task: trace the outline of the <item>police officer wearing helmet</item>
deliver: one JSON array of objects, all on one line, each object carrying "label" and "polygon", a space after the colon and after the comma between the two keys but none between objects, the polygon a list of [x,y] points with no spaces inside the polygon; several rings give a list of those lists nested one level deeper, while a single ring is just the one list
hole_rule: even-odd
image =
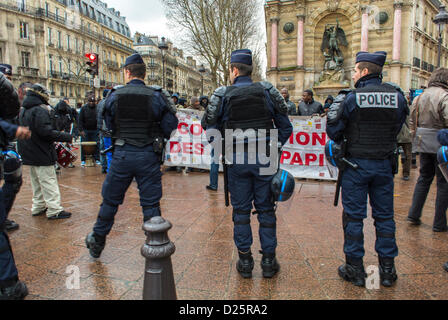
[{"label": "police officer wearing helmet", "polygon": [[346,258],[346,263],[338,268],[338,272],[341,277],[357,286],[365,286],[365,279],[366,275],[363,264],[364,250],[363,221],[367,216],[367,195],[369,197],[376,230],[376,243],[375,248],[378,254],[381,285],[388,287],[393,285],[397,278],[394,259],[398,254],[395,236],[395,230],[393,197],[395,166],[396,161],[394,156],[397,144],[397,136],[409,112],[404,96],[392,86],[382,83],[382,69],[385,63],[387,54],[381,51],[376,53],[359,52],[356,57],[356,63],[353,78],[356,90],[352,92],[343,92],[337,97],[328,114],[327,132],[330,138],[337,143],[341,143],[345,140],[346,158],[352,163],[358,166],[357,170],[349,166],[342,172],[342,199],[343,207],[344,251]]},{"label": "police officer wearing helmet", "polygon": [[[20,157],[15,150],[15,146],[10,143],[3,149],[4,161],[3,165],[5,182],[3,186],[3,193],[6,213],[7,217],[13,205],[16,195],[19,191],[22,183],[22,176],[21,172],[22,164]],[[4,75],[5,78],[11,81],[13,73],[12,65],[6,64],[0,64],[0,70]],[[5,229],[8,231],[13,231],[18,229],[19,225],[14,221],[6,219],[5,224]],[[17,120],[14,118],[3,122],[3,126],[11,127],[11,121]],[[20,103],[20,96],[19,101]]]},{"label": "police officer wearing helmet", "polygon": [[[23,299],[28,293],[26,285],[19,280],[18,274],[8,236],[6,232],[6,221],[8,213],[5,208],[6,205],[2,188],[0,188],[0,300],[14,300]],[[0,72],[0,149],[5,150],[8,144],[8,140],[16,138],[23,139],[29,139],[32,133],[26,128],[12,124],[6,120],[15,118],[18,114],[20,106],[17,93],[12,85],[2,72]],[[7,167],[6,169],[13,169]]]},{"label": "police officer wearing helmet", "polygon": [[2,72],[5,77],[10,81],[12,81],[12,66],[8,64],[2,64],[4,63],[0,64],[0,72]]},{"label": "police officer wearing helmet", "polygon": [[106,238],[112,228],[118,207],[122,204],[127,190],[134,178],[137,182],[140,194],[140,202],[143,212],[143,220],[147,221],[153,217],[161,215],[160,204],[162,193],[161,173],[160,168],[164,146],[163,139],[169,139],[171,134],[177,127],[178,121],[175,115],[176,111],[169,94],[160,87],[147,87],[144,82],[146,71],[146,66],[141,56],[137,52],[125,60],[124,73],[127,85],[117,89],[106,98],[104,114],[107,128],[112,131],[112,139],[115,147],[112,162],[102,189],[103,202],[99,211],[98,217],[92,232],[86,237],[86,243],[92,257],[98,258],[105,246]]},{"label": "police officer wearing helmet", "polygon": [[[278,140],[283,144],[287,141],[292,132],[292,126],[287,115],[288,108],[284,99],[278,90],[271,84],[266,82],[254,83],[251,78],[252,68],[252,54],[249,49],[232,51],[230,65],[230,78],[232,85],[228,87],[221,87],[216,90],[211,98],[202,122],[203,127],[211,127],[216,125],[222,131],[226,129],[267,129],[268,134],[270,129],[276,128],[278,132]],[[244,153],[244,164],[235,164],[236,153],[234,147],[233,162],[228,168],[229,191],[233,208],[234,240],[240,257],[236,267],[243,278],[251,278],[254,262],[251,251],[252,240],[252,233],[250,223],[251,211],[254,204],[260,226],[259,233],[263,257],[261,263],[264,277],[271,278],[278,272],[279,268],[275,255],[277,245],[275,203],[271,189],[271,182],[274,175],[261,175],[259,169],[270,166],[260,164],[259,157],[256,157],[256,164],[247,164],[250,155],[247,148]]]}]

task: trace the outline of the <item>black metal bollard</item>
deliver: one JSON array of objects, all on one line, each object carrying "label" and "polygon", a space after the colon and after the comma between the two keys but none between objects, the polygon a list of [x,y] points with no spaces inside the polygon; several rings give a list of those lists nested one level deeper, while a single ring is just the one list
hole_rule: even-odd
[{"label": "black metal bollard", "polygon": [[167,232],[173,226],[170,222],[159,216],[152,218],[143,225],[143,229],[147,237],[146,243],[142,246],[141,251],[142,255],[146,258],[144,283],[143,288],[143,300],[177,300],[175,284],[171,259],[171,255],[175,252],[175,245],[170,240]]}]

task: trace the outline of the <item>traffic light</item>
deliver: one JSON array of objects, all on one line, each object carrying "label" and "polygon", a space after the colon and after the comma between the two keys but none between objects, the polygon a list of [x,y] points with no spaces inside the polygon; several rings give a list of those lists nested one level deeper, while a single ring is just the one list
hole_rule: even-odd
[{"label": "traffic light", "polygon": [[86,70],[87,72],[93,76],[98,75],[99,61],[98,54],[94,53],[88,53],[84,55],[88,58],[88,61],[85,63],[89,66],[88,67]]}]

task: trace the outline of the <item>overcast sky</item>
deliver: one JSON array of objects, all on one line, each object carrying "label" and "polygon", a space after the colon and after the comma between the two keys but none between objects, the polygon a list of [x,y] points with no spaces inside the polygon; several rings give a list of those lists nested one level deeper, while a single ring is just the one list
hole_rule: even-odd
[{"label": "overcast sky", "polygon": [[[172,41],[177,48],[182,48],[182,39],[177,38],[174,32],[169,29],[167,25],[167,21],[162,3],[163,0],[102,0],[108,4],[108,7],[112,7],[119,11],[122,16],[126,17],[126,20],[130,28],[132,37],[136,31],[150,35],[156,35],[160,37],[164,36]],[[265,39],[265,27],[264,20],[263,6],[260,4],[260,33],[262,34],[261,39]],[[260,48],[264,48],[265,40],[260,43]]]}]

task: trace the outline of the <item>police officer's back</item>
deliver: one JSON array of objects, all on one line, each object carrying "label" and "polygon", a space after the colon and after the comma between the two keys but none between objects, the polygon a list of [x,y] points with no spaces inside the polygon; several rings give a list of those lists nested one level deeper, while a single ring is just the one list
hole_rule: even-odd
[{"label": "police officer's back", "polygon": [[404,96],[395,88],[390,85],[382,83],[382,68],[386,60],[386,52],[376,52],[372,54],[367,52],[357,53],[354,77],[356,90],[352,92],[346,91],[341,93],[330,108],[328,116],[327,132],[330,138],[338,143],[345,143],[346,152],[345,157],[359,168],[357,169],[347,166],[343,172],[342,179],[343,224],[344,232],[344,251],[346,258],[346,264],[342,265],[338,270],[340,276],[358,286],[365,286],[365,273],[363,265],[364,248],[363,235],[363,221],[367,216],[367,196],[369,195],[377,236],[375,248],[379,257],[381,283],[385,286],[391,286],[396,279],[396,272],[393,259],[398,255],[398,249],[396,244],[393,199],[393,168],[397,161],[394,156],[397,145],[397,136],[409,112]]},{"label": "police officer's back", "polygon": [[[279,91],[269,83],[253,83],[250,76],[252,71],[252,56],[250,50],[244,49],[232,52],[230,67],[232,86],[218,88],[211,98],[202,122],[203,127],[209,128],[215,126],[221,129],[240,130],[252,129],[256,131],[263,129],[268,130],[277,128],[279,140],[283,145],[292,134],[292,126],[287,115],[287,106]],[[260,224],[259,233],[263,256],[261,264],[264,277],[272,277],[280,268],[274,255],[277,247],[275,205],[271,191],[271,185],[272,175],[260,175],[260,169],[269,165],[262,165],[257,155],[256,164],[248,164],[248,156],[254,156],[245,150],[243,164],[235,163],[236,153],[234,147],[234,154],[229,156],[235,161],[228,168],[228,187],[233,208],[234,240],[239,252],[239,260],[237,264],[237,270],[245,278],[251,278],[254,265],[251,251],[252,235],[250,223],[251,211],[254,204]]]},{"label": "police officer's back", "polygon": [[[14,300],[23,299],[28,293],[27,287],[23,282],[19,281],[18,272],[15,264],[11,246],[6,230],[7,211],[5,209],[5,203],[0,204],[0,300]],[[17,93],[12,85],[0,70],[0,149],[4,149],[8,145],[8,140],[12,140],[15,137],[22,139],[30,138],[31,133],[27,128],[21,127],[7,122],[7,120],[15,118],[18,114],[20,106]],[[4,192],[0,187],[0,199],[4,202]]]},{"label": "police officer's back", "polygon": [[124,68],[127,85],[116,90],[109,95],[106,101],[104,114],[107,128],[112,131],[112,138],[115,146],[112,163],[102,189],[103,200],[93,232],[87,236],[86,243],[92,257],[99,257],[105,245],[105,240],[113,225],[115,215],[119,207],[123,202],[126,191],[135,177],[140,193],[140,202],[143,212],[143,220],[146,221],[155,216],[161,216],[160,201],[162,194],[161,173],[160,168],[164,146],[162,141],[169,138],[173,130],[177,129],[178,121],[175,115],[176,111],[168,94],[157,87],[147,87],[144,82],[146,67],[140,54],[134,54],[126,59]]}]

